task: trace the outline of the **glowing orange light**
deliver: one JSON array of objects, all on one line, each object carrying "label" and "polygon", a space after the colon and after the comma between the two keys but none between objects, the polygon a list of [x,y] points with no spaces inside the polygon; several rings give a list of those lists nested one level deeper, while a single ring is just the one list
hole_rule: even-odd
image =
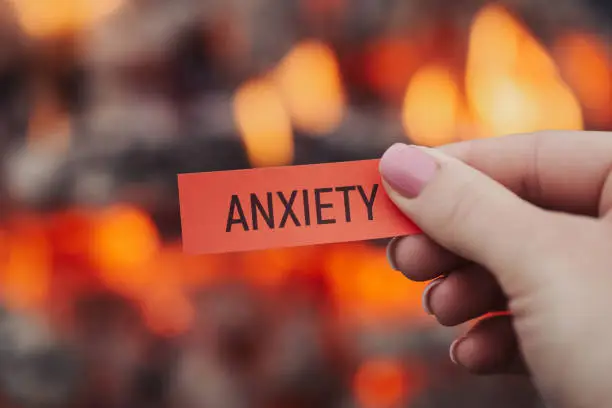
[{"label": "glowing orange light", "polygon": [[184,295],[178,289],[171,287],[163,287],[159,283],[149,288],[149,293],[142,299],[140,303],[144,318],[149,328],[160,335],[171,336],[175,336],[183,333],[190,328],[193,322],[195,313],[192,305]]},{"label": "glowing orange light", "polygon": [[138,209],[126,206],[116,206],[105,211],[100,215],[92,232],[92,238],[90,244],[91,255],[95,264],[99,267],[101,273],[106,282],[115,288],[131,290],[147,281],[151,271],[142,267],[156,252],[161,244],[155,227],[148,215]]},{"label": "glowing orange light", "polygon": [[5,230],[1,229],[0,230],[0,270],[2,270],[1,268],[6,264],[8,257],[8,234]]},{"label": "glowing orange light", "polygon": [[403,281],[401,275],[397,276],[390,267],[383,251],[371,251],[368,257],[362,256],[357,267],[353,272],[360,304],[368,305],[369,311],[362,311],[362,317],[368,319],[368,313],[374,317],[383,315],[388,316],[398,315],[411,316],[418,316],[422,315],[421,295],[422,285],[414,283]]},{"label": "glowing orange light", "polygon": [[[367,246],[342,245],[333,247],[325,256],[319,256],[324,259],[324,267],[332,284],[334,295],[342,309],[342,314],[360,323],[367,323],[380,321],[381,316],[390,317],[409,316],[417,318],[423,316],[421,301],[422,284],[411,283],[404,280],[389,267],[384,250]],[[351,278],[347,280],[347,273]]]},{"label": "glowing orange light", "polygon": [[62,212],[55,214],[49,219],[49,231],[55,251],[62,255],[73,256],[77,256],[84,255],[87,251],[91,230],[91,215],[83,211],[75,210],[67,210]]},{"label": "glowing orange light", "polygon": [[598,38],[584,34],[575,33],[561,37],[557,42],[555,47],[562,73],[576,91],[584,105],[591,120],[598,124],[604,124],[612,121],[612,62],[610,53]]},{"label": "glowing orange light", "polygon": [[368,57],[365,62],[365,73],[371,85],[386,98],[394,102],[399,102],[404,95],[404,92],[412,74],[419,63],[419,56],[418,49],[410,42],[402,38],[385,38],[373,43],[368,52]]},{"label": "glowing orange light", "polygon": [[174,284],[183,286],[187,288],[196,287],[201,287],[211,283],[220,275],[219,271],[223,270],[226,265],[226,255],[222,254],[208,255],[187,255],[183,252],[181,243],[165,245],[150,263],[151,263],[163,273],[171,275],[178,281]]},{"label": "glowing orange light", "polygon": [[[204,263],[202,258],[187,256],[178,251],[176,246],[172,245],[166,248],[162,248],[141,265],[128,271],[123,271],[123,279],[106,273],[106,281],[113,279],[110,283],[137,302],[140,306],[146,323],[150,329],[159,334],[167,336],[173,336],[183,333],[191,326],[194,316],[193,307],[186,295],[187,285],[191,283],[200,284],[208,283],[210,268]],[[202,273],[197,276],[198,280],[194,282],[192,273],[197,267]],[[124,287],[117,287],[118,283]]]},{"label": "glowing orange light", "polygon": [[581,109],[576,98],[560,77],[553,60],[544,49],[522,25],[500,6],[492,5],[485,8],[477,15],[471,29],[466,79],[466,88],[468,100],[485,133],[494,136],[503,134],[527,132],[549,129],[581,129],[583,125]]},{"label": "glowing orange light", "polygon": [[274,76],[293,121],[297,127],[316,134],[325,134],[334,130],[341,122],[344,112],[345,98],[338,65],[334,52],[325,44],[315,41],[305,41],[296,45],[280,63],[275,72]]},{"label": "glowing orange light", "polygon": [[455,139],[460,109],[461,97],[457,84],[449,71],[443,67],[433,66],[426,66],[417,72],[411,80],[409,84],[403,106],[402,121],[407,133],[412,141],[417,144],[435,146],[451,142]]},{"label": "glowing orange light", "polygon": [[294,150],[291,125],[289,116],[273,83],[266,79],[256,79],[243,84],[237,92],[234,101],[234,113],[238,127],[243,139],[252,166],[269,166],[290,164],[293,159]]},{"label": "glowing orange light", "polygon": [[401,406],[403,400],[406,396],[407,386],[407,376],[403,367],[398,361],[384,359],[367,361],[360,366],[354,378],[354,389],[360,407],[367,408],[391,408]]},{"label": "glowing orange light", "polygon": [[292,273],[297,269],[301,269],[304,265],[308,265],[308,261],[313,259],[303,255],[308,254],[312,256],[315,254],[307,249],[303,251],[291,248],[285,249],[276,249],[261,251],[256,251],[245,253],[240,257],[237,269],[243,269],[248,272],[246,278],[253,284],[265,289],[277,286],[284,282],[288,275]]},{"label": "glowing orange light", "polygon": [[7,237],[7,256],[6,263],[2,269],[0,290],[3,294],[4,300],[8,306],[14,308],[27,309],[42,306],[48,295],[51,273],[51,248],[43,230],[27,224],[23,229]]},{"label": "glowing orange light", "polygon": [[518,43],[519,39],[518,34],[522,31],[522,27],[518,24],[506,10],[498,6],[488,6],[477,15],[472,25],[471,30],[469,46],[469,58],[468,65],[486,72],[493,71],[510,71],[515,65],[518,55]]},{"label": "glowing orange light", "polygon": [[39,0],[10,0],[17,12],[20,21],[26,32],[34,36],[42,36],[58,34],[82,28],[109,14],[121,6],[123,0],[55,0],[51,1]]}]

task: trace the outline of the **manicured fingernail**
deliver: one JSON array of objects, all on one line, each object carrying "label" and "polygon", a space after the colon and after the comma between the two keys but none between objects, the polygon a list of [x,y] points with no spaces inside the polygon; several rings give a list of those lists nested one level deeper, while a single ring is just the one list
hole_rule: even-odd
[{"label": "manicured fingernail", "polygon": [[442,282],[444,278],[437,278],[429,283],[425,288],[422,295],[422,304],[423,308],[428,315],[433,315],[433,312],[431,308],[431,304],[430,297],[431,299],[432,290],[436,287]]},{"label": "manicured fingernail", "polygon": [[395,190],[399,193],[408,198],[412,198],[417,197],[428,182],[434,177],[438,167],[436,161],[422,149],[404,144],[396,143],[387,150],[382,157],[380,163],[380,172],[385,181]]},{"label": "manicured fingernail", "polygon": [[455,340],[454,340],[449,349],[449,353],[450,359],[453,363],[457,365],[459,364],[457,359],[456,352],[457,354],[457,349],[460,343],[462,343],[465,339],[465,337],[461,337]]},{"label": "manicured fingernail", "polygon": [[394,270],[399,271],[395,258],[395,250],[399,241],[404,237],[394,237],[388,244],[386,250],[386,254],[388,262],[392,268]]}]

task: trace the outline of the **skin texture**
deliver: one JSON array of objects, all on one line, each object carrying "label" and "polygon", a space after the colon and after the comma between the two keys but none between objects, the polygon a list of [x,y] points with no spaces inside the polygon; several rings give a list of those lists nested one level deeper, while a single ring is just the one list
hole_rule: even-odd
[{"label": "skin texture", "polygon": [[[546,400],[555,406],[595,408],[612,406],[612,389],[609,373],[612,362],[612,328],[607,312],[612,309],[612,157],[612,133],[594,132],[541,132],[453,144],[436,149],[418,148],[437,163],[437,170],[415,197],[405,197],[385,181],[385,166],[381,164],[383,183],[390,197],[403,212],[422,228],[425,234],[395,239],[390,245],[389,254],[391,265],[413,281],[438,280],[425,291],[424,306],[443,325],[457,325],[476,318],[480,318],[471,329],[451,346],[451,356],[456,363],[475,373],[528,373]],[[505,311],[492,317],[481,318],[489,312]]]}]

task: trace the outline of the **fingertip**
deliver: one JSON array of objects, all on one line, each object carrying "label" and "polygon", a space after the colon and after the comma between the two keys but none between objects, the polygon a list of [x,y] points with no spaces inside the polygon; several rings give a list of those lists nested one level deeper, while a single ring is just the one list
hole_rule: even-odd
[{"label": "fingertip", "polygon": [[518,372],[515,362],[520,360],[515,336],[512,330],[510,316],[500,316],[485,319],[477,323],[468,333],[451,344],[449,352],[454,363],[475,374],[514,373]]},{"label": "fingertip", "polygon": [[399,271],[399,268],[395,259],[396,253],[396,249],[397,245],[399,242],[403,237],[395,237],[391,239],[387,245],[386,250],[386,254],[387,260],[389,264],[393,270]]},{"label": "fingertip", "polygon": [[433,311],[438,322],[444,326],[455,326],[482,316],[490,312],[507,311],[507,299],[492,275],[484,268],[474,263],[449,272],[443,276],[443,284],[436,288],[435,291],[428,290],[426,303],[430,310]]},{"label": "fingertip", "polygon": [[451,344],[449,348],[449,356],[452,363],[456,365],[461,365],[457,357],[457,350],[459,345],[465,340],[465,336],[462,336],[462,337],[455,339]]},{"label": "fingertip", "polygon": [[409,280],[420,282],[428,281],[459,267],[466,262],[466,261],[437,244],[425,235],[411,235],[392,241],[387,248],[387,253],[388,257],[395,267],[396,270],[401,271]]},{"label": "fingertip", "polygon": [[[379,171],[382,178],[389,185],[384,188],[390,187],[405,199],[412,199],[417,197],[430,180],[434,178],[438,170],[438,164],[432,155],[427,152],[412,145],[396,143],[389,148],[382,156],[379,163]],[[390,199],[394,200],[394,195],[390,195]]]},{"label": "fingertip", "polygon": [[429,315],[433,315],[434,313],[431,304],[431,297],[434,289],[441,284],[444,279],[445,278],[441,277],[430,282],[425,288],[422,295],[422,305],[425,312]]}]

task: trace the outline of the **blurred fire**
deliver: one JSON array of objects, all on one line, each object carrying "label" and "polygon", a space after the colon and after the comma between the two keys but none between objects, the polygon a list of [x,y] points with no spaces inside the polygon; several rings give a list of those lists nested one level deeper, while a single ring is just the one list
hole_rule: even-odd
[{"label": "blurred fire", "polygon": [[89,254],[92,232],[92,214],[82,210],[65,210],[51,216],[48,221],[49,238],[54,245],[54,254],[55,262],[65,265],[82,266],[85,262]]},{"label": "blurred fire", "polygon": [[[195,312],[192,305],[180,286],[174,285],[166,279],[156,277],[150,280],[148,285],[146,294],[139,299],[141,308],[145,321],[151,330],[157,333],[169,336],[177,335],[183,333],[189,329],[193,322]],[[171,274],[178,274],[178,270],[173,269],[165,272]]]},{"label": "blurred fire", "polygon": [[315,135],[329,133],[337,127],[343,118],[345,106],[345,96],[341,81],[337,59],[333,51],[324,43],[309,40],[296,44],[268,76],[249,80],[240,86],[235,95],[234,102],[234,114],[237,126],[242,136],[251,164],[256,167],[282,165],[292,163],[294,152],[292,124],[299,128]]},{"label": "blurred fire", "polygon": [[[414,143],[426,145],[440,145],[460,139],[557,129],[574,130],[583,128],[583,118],[580,102],[562,78],[553,58],[525,27],[505,9],[497,5],[490,5],[483,8],[476,16],[471,25],[464,85],[458,82],[453,69],[435,65],[427,65],[420,68],[410,79],[403,102],[402,119],[406,133]],[[580,36],[572,36],[561,41],[561,67],[588,109],[600,114],[600,118],[610,118],[610,70],[604,57],[604,50],[597,43]]]},{"label": "blurred fire", "polygon": [[296,127],[315,134],[328,134],[338,126],[342,119],[345,107],[345,96],[341,81],[337,59],[332,49],[323,43],[311,40],[297,43],[279,64],[274,73],[274,77],[277,82],[287,108]]},{"label": "blurred fire", "polygon": [[[182,274],[188,274],[193,268],[185,269],[187,256],[176,256],[177,250],[173,247],[162,248],[156,228],[148,215],[136,208],[125,206],[117,206],[103,211],[92,219],[93,225],[90,244],[91,260],[104,284],[110,288],[138,302],[141,308],[145,321],[154,332],[169,335],[182,333],[189,328],[193,315],[193,310],[183,290]],[[199,264],[200,273],[204,273],[208,270]]]},{"label": "blurred fire", "polygon": [[610,49],[594,36],[585,34],[573,33],[561,37],[557,40],[555,48],[561,70],[564,76],[579,96],[585,108],[585,113],[594,124],[604,126],[612,124],[612,70]]},{"label": "blurred fire", "polygon": [[248,81],[239,88],[235,96],[234,105],[234,113],[238,128],[242,136],[251,164],[256,167],[282,165],[289,164],[293,159],[294,150],[290,117],[274,84],[271,80],[263,78]]},{"label": "blurred fire", "polygon": [[135,293],[139,292],[152,275],[152,271],[143,267],[158,251],[160,244],[156,229],[147,214],[135,208],[118,206],[104,210],[95,220],[90,245],[90,251],[93,264],[97,267],[104,281],[111,287],[123,293]]},{"label": "blurred fire", "polygon": [[47,300],[51,275],[51,269],[52,249],[44,228],[34,219],[22,219],[16,222],[17,229],[7,233],[4,248],[5,256],[4,263],[0,257],[0,291],[8,307],[22,309],[42,308]]},{"label": "blurred fire", "polygon": [[364,69],[367,80],[371,85],[375,89],[380,93],[382,97],[395,103],[401,100],[403,91],[421,60],[421,50],[410,40],[398,37],[382,38],[366,47],[366,52],[367,56]]},{"label": "blurred fire", "polygon": [[490,136],[550,129],[581,129],[583,125],[580,105],[573,93],[561,79],[553,60],[544,49],[534,38],[508,11],[497,5],[491,5],[483,9],[476,17],[471,28],[466,75],[466,88],[469,105],[476,117],[477,124],[483,128],[483,133]]},{"label": "blurred fire", "polygon": [[55,0],[51,1],[39,0],[10,0],[16,10],[21,24],[27,33],[33,36],[39,37],[51,35],[62,34],[83,28],[102,18],[122,6],[123,0]]},{"label": "blurred fire", "polygon": [[333,285],[334,294],[344,313],[352,318],[362,322],[374,322],[382,316],[390,317],[407,316],[415,317],[422,314],[421,299],[422,284],[410,283],[402,275],[395,272],[389,267],[385,251],[381,249],[365,245],[347,245],[336,247],[326,255],[322,261]]},{"label": "blurred fire", "polygon": [[354,386],[356,397],[361,408],[398,408],[405,405],[406,401],[408,380],[406,372],[402,364],[398,361],[390,359],[379,359],[364,362],[359,368],[354,379]]},{"label": "blurred fire", "polygon": [[[92,275],[94,284],[115,291],[139,304],[145,321],[151,330],[164,335],[179,334],[190,328],[194,318],[194,307],[189,293],[224,279],[242,280],[264,291],[286,291],[286,284],[298,291],[306,288],[293,287],[291,283],[296,276],[319,276],[326,288],[324,296],[329,296],[336,312],[348,323],[362,324],[387,318],[423,316],[419,298],[423,285],[412,284],[388,266],[384,249],[363,243],[293,248],[214,256],[189,256],[183,253],[180,245],[161,245],[156,229],[148,215],[140,210],[129,206],[116,206],[95,212],[69,211],[64,213],[11,224],[0,240],[5,243],[0,247],[0,294],[9,307],[23,308],[42,307],[47,299],[50,286],[66,283],[61,274],[53,274],[51,268],[68,268],[80,275]],[[69,288],[59,288],[64,296],[70,296]]]},{"label": "blurred fire", "polygon": [[[194,258],[183,254],[179,245],[163,244],[150,215],[132,206],[115,206],[93,213],[71,211],[10,226],[0,241],[0,290],[9,307],[35,307],[45,304],[54,280],[53,268],[60,267],[94,275],[101,284],[137,301],[151,330],[170,335],[187,331],[195,316],[188,292],[228,277],[246,280],[261,290],[282,290],[292,276],[312,274],[312,282],[324,281],[342,317],[366,323],[388,317],[421,315],[421,285],[410,283],[388,266],[383,248],[361,243],[275,250]],[[605,45],[590,35],[574,33],[559,38],[552,52],[560,66],[526,28],[504,8],[494,5],[484,7],[476,16],[470,28],[466,70],[450,61],[431,63],[438,60],[420,52],[419,44],[411,39],[388,37],[368,47],[364,71],[366,79],[387,102],[404,99],[401,114],[404,130],[413,142],[425,145],[439,145],[460,139],[548,129],[581,129],[584,123],[578,97],[593,124],[612,123],[611,99],[612,75]],[[297,43],[268,75],[246,81],[237,89],[233,101],[234,118],[252,166],[290,165],[294,157],[293,126],[310,134],[328,134],[338,127],[346,113],[347,100],[336,52],[327,44],[318,40],[305,40]],[[54,34],[79,27],[116,9],[123,1],[65,0],[59,1],[13,0],[24,27],[35,35]],[[364,363],[355,377],[355,391],[363,407],[382,407],[391,405],[406,396],[406,371],[397,361],[377,360]],[[70,133],[57,101],[43,91],[36,101],[29,134],[33,140],[55,125],[65,136]],[[560,71],[576,92],[576,96],[561,78]],[[316,1],[317,7],[328,7],[326,2]]]},{"label": "blurred fire", "polygon": [[428,145],[439,145],[449,143],[455,140],[458,121],[462,104],[459,88],[451,72],[446,68],[432,65],[421,68],[412,78],[408,86],[403,106],[402,119],[403,124],[412,141],[417,144]]}]

